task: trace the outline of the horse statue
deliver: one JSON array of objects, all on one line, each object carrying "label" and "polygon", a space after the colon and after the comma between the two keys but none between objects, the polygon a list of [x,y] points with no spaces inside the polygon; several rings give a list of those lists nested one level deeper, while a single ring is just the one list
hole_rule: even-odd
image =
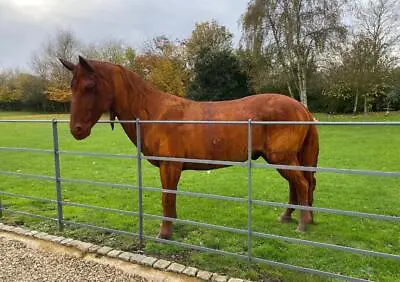
[{"label": "horse statue", "polygon": [[[70,113],[70,130],[75,139],[81,140],[89,136],[92,128],[104,113],[110,112],[110,120],[139,120],[222,121],[309,121],[313,121],[312,114],[300,103],[294,99],[280,94],[258,94],[235,100],[214,102],[199,102],[172,95],[159,90],[135,73],[115,64],[86,59],[79,55],[79,62],[75,64],[60,58],[61,63],[74,74],[71,83],[72,97]],[[140,123],[142,153],[147,156],[234,161],[247,161],[248,135],[247,125],[171,123],[165,124]],[[283,124],[253,125],[252,130],[252,160],[262,158],[270,164],[316,167],[318,158],[319,146],[316,124]],[[289,204],[308,206],[312,206],[313,194],[316,184],[314,171],[307,171],[278,169],[278,173],[289,182]],[[225,167],[221,165],[167,161],[148,160],[151,164],[159,168],[163,189],[176,190],[181,174],[183,170],[207,170]],[[162,196],[163,216],[176,219],[176,194],[164,192]],[[306,225],[313,222],[312,212],[308,210],[301,210],[297,230],[305,231]],[[161,220],[159,238],[170,239],[172,235],[172,220]],[[122,128],[131,141],[136,145],[136,123],[121,123]],[[292,221],[293,208],[288,208],[278,217],[282,223]]]}]

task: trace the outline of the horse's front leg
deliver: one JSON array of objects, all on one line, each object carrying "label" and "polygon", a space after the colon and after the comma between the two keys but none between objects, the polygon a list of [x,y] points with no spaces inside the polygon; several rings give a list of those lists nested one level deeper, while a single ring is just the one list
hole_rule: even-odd
[{"label": "horse's front leg", "polygon": [[[160,175],[163,189],[176,190],[180,177],[182,170],[182,164],[174,162],[162,162],[160,165]],[[176,194],[174,193],[162,192],[162,199],[163,213],[164,217],[177,218],[176,205]],[[172,235],[172,222],[167,220],[163,220],[161,224],[160,229],[159,237],[165,239],[170,239]]]}]

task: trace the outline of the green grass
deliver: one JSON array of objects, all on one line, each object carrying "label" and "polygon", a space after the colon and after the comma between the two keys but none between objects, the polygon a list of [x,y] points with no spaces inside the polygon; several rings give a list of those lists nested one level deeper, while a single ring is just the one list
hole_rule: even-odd
[{"label": "green grass", "polygon": [[[400,227],[398,223],[319,213],[315,215],[316,223],[304,234],[295,233],[296,223],[282,225],[276,221],[282,209],[270,207],[255,206],[253,210],[253,227],[255,231],[400,255]],[[322,125],[318,128],[321,142],[319,167],[327,167],[400,171],[400,126],[328,126]],[[270,239],[253,239],[253,255],[261,258],[379,281],[395,281],[400,279],[400,265],[398,261],[352,254],[320,248],[303,246]],[[323,173],[318,173],[314,206],[400,216],[400,202],[399,179],[395,178]],[[272,279],[287,281],[326,281],[326,279],[273,267],[255,264],[249,269],[247,263],[218,255],[211,255],[167,245],[146,241],[144,252],[213,271],[255,280]],[[136,160],[61,155],[61,177],[131,184],[136,184]],[[247,228],[247,204],[178,196],[177,205],[179,218],[239,228]],[[242,168],[232,167],[207,172],[185,171],[178,186],[180,190],[247,198],[247,170]],[[63,200],[68,201],[137,212],[137,191],[80,184],[62,183]],[[59,124],[60,149],[65,150],[112,153],[136,153],[135,147],[131,144],[118,125],[113,133],[107,125],[97,124],[88,140],[76,142],[69,133],[67,124]],[[173,240],[247,255],[247,237],[188,225],[175,224]],[[50,124],[0,123],[0,147],[26,147],[52,149],[52,132]],[[0,151],[0,170],[35,174],[54,175],[53,155]],[[122,230],[137,232],[137,218],[87,209],[64,206],[64,219]],[[253,175],[253,197],[258,200],[287,202],[288,192],[287,183],[274,170],[255,169]],[[54,183],[0,175],[0,190],[20,194],[55,199]],[[111,245],[126,250],[136,250],[137,243],[135,238],[68,227],[63,234],[93,242]],[[11,209],[33,212],[45,216],[56,217],[55,205],[4,196],[2,200],[4,205]],[[56,233],[55,224],[5,212],[2,221]],[[371,120],[378,121],[389,120],[400,121],[400,113],[392,113],[387,116],[383,114],[371,114],[367,116],[331,116],[323,114],[315,115],[321,120]],[[145,213],[162,215],[160,193],[144,192],[143,201]],[[143,163],[143,182],[146,187],[161,187],[158,170],[147,163]],[[13,118],[49,119],[56,115],[37,115],[29,113],[0,113],[0,119]],[[157,236],[160,221],[144,218],[144,231],[146,235]],[[57,115],[57,118],[69,119],[67,115]]]}]

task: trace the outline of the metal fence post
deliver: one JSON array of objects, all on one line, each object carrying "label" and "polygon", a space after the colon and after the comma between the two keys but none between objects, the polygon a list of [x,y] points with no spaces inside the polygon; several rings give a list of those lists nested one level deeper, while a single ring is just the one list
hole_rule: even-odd
[{"label": "metal fence post", "polygon": [[248,121],[248,161],[247,159],[248,167],[248,257],[249,267],[251,262],[252,254],[252,121],[250,118]]},{"label": "metal fence post", "polygon": [[58,132],[57,121],[54,117],[52,120],[53,143],[54,158],[55,176],[55,184],[57,200],[57,224],[59,231],[62,231],[64,227],[63,220],[62,196],[61,187],[60,163],[59,156],[59,147]]},{"label": "metal fence post", "polygon": [[3,216],[3,206],[2,201],[2,197],[0,194],[0,218],[4,217]]},{"label": "metal fence post", "polygon": [[139,250],[143,250],[143,212],[142,195],[143,191],[142,190],[142,167],[141,146],[141,139],[140,120],[136,118],[136,127],[137,149],[137,174],[138,196],[138,211],[139,215],[138,219],[139,239]]}]

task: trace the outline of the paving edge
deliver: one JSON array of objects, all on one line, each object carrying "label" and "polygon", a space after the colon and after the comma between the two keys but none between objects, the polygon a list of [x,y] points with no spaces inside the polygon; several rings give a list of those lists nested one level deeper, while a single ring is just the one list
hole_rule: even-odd
[{"label": "paving edge", "polygon": [[0,222],[0,231],[13,233],[22,236],[31,237],[72,248],[78,249],[80,251],[84,254],[94,253],[98,255],[105,256],[123,261],[144,266],[151,267],[156,270],[171,272],[184,275],[188,277],[194,277],[206,281],[231,282],[250,282],[250,280],[241,279],[201,270],[194,267],[183,265],[179,263],[144,255],[143,254],[127,252],[106,246],[101,246],[65,237],[52,235],[44,232],[40,232],[24,228],[7,225]]}]

